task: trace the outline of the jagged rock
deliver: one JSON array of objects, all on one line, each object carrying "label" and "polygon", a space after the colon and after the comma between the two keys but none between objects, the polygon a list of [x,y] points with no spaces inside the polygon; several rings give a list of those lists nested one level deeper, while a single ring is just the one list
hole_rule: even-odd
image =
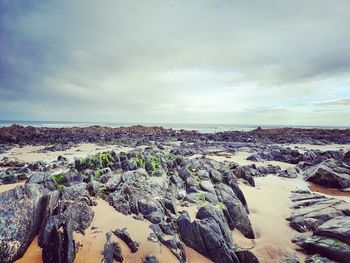
[{"label": "jagged rock", "polygon": [[260,155],[256,154],[253,154],[249,156],[245,159],[255,162],[261,162],[263,160]]},{"label": "jagged rock", "polygon": [[18,176],[12,172],[2,172],[0,175],[0,177],[1,183],[6,184],[12,184],[17,182],[18,180]]},{"label": "jagged rock", "polygon": [[132,240],[132,239],[126,229],[127,228],[122,228],[124,229],[118,229],[112,232],[116,235],[116,236],[125,242],[130,249],[132,253],[136,253],[137,252],[139,248],[139,244],[136,241]]},{"label": "jagged rock", "polygon": [[1,193],[0,194],[0,246],[1,262],[5,263],[14,261],[22,256],[40,229],[44,211],[46,206],[46,201],[44,197],[45,190],[43,186],[34,184],[26,184],[23,186],[18,186],[11,190]]},{"label": "jagged rock", "polygon": [[211,193],[215,193],[215,190],[213,184],[212,185],[211,181],[207,180],[204,180],[200,182],[200,188],[204,191],[210,192]]},{"label": "jagged rock", "polygon": [[33,173],[30,178],[26,181],[26,184],[40,184],[44,186],[46,188],[52,191],[56,189],[56,184],[49,173],[37,172],[35,173]]},{"label": "jagged rock", "polygon": [[349,262],[350,254],[350,245],[335,239],[315,235],[311,237],[298,237],[293,240],[297,245],[303,248],[306,252],[314,254],[316,253],[336,261],[341,263],[345,263]]},{"label": "jagged rock", "polygon": [[112,175],[108,181],[107,180],[106,186],[106,190],[108,191],[112,191],[116,190],[116,189],[121,182],[122,178],[120,175]]},{"label": "jagged rock", "polygon": [[259,174],[258,170],[255,170],[252,166],[248,165],[246,166],[240,166],[234,169],[234,173],[237,178],[241,178],[249,182],[250,185],[254,187],[255,186],[255,182],[254,181],[253,176],[259,176]]},{"label": "jagged rock", "polygon": [[92,181],[88,183],[87,188],[88,191],[91,196],[97,196],[99,194],[101,185],[96,181]]},{"label": "jagged rock", "polygon": [[350,215],[350,204],[345,202],[341,200],[331,198],[327,198],[321,195],[316,194],[300,193],[293,193],[291,199],[294,203],[293,207],[295,208],[290,217],[286,220],[290,221],[290,225],[299,232],[312,231],[316,230],[317,227],[321,225],[325,222],[335,217],[340,216]]},{"label": "jagged rock", "polygon": [[318,184],[322,186],[334,188],[340,188],[342,189],[350,187],[350,166],[342,162],[333,159],[329,159],[317,165],[312,167],[305,172],[305,180]]},{"label": "jagged rock", "polygon": [[315,254],[317,255],[310,256],[305,259],[305,263],[336,263],[336,262],[325,257],[319,256],[321,255]]},{"label": "jagged rock", "polygon": [[159,263],[159,262],[156,256],[147,256],[144,258],[143,259],[142,263]]},{"label": "jagged rock", "polygon": [[350,151],[348,151],[344,154],[343,158],[343,162],[344,162],[350,165]]},{"label": "jagged rock", "polygon": [[350,245],[350,216],[340,216],[329,220],[324,223],[317,228],[314,233],[317,235],[335,238],[344,242]]},{"label": "jagged rock", "polygon": [[[91,201],[88,197],[88,192],[78,185],[75,185],[71,187],[65,187],[59,194],[57,191],[51,192],[46,196],[47,204],[45,209],[42,223],[42,227],[39,233],[38,240],[39,246],[43,248],[43,254],[47,260],[43,260],[46,262],[73,262],[75,257],[75,243],[73,239],[73,231],[84,234],[84,230],[88,228],[93,218],[94,214],[89,205],[91,205]],[[64,232],[60,232],[62,228]]]},{"label": "jagged rock", "polygon": [[245,208],[233,191],[230,187],[224,184],[217,184],[216,187],[216,191],[220,201],[224,204],[226,208],[224,211],[226,217],[228,221],[229,225],[231,229],[236,228],[246,237],[251,239],[255,238],[254,232],[249,219]]},{"label": "jagged rock", "polygon": [[235,254],[232,248],[232,244],[225,238],[220,227],[213,218],[209,217],[202,220],[196,220],[191,222],[189,217],[187,213],[182,213],[177,220],[177,224],[179,229],[179,233],[184,243],[198,252],[204,255],[213,261],[219,263],[239,263],[239,260]]},{"label": "jagged rock", "polygon": [[103,255],[103,263],[113,263],[114,261],[115,260],[119,262],[123,262],[124,260],[120,246],[118,242],[111,242],[111,234],[109,231],[107,234],[106,232],[106,237],[107,241],[104,246]]},{"label": "jagged rock", "polygon": [[279,177],[290,178],[297,178],[299,173],[298,172],[295,167],[291,167],[283,171],[281,171],[278,175]]}]

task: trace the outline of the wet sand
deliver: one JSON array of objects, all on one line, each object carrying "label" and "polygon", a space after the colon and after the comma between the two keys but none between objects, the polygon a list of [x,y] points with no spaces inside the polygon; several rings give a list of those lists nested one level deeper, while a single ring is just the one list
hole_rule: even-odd
[{"label": "wet sand", "polygon": [[272,161],[267,161],[255,162],[245,159],[248,157],[253,154],[251,152],[245,151],[237,151],[239,152],[231,153],[226,153],[222,154],[218,153],[206,155],[209,158],[215,160],[219,162],[235,162],[242,166],[245,165],[250,165],[254,164],[257,166],[265,166],[265,167],[269,165],[280,166],[282,170],[283,169],[287,169],[294,166],[293,164],[285,163],[286,162]]},{"label": "wet sand", "polygon": [[308,188],[313,192],[322,194],[328,197],[331,197],[343,200],[349,202],[350,202],[350,192],[346,192],[338,189],[332,188],[326,188],[313,183],[308,183]]},{"label": "wet sand", "polygon": [[289,217],[291,212],[290,210],[291,202],[289,198],[290,192],[298,187],[305,188],[304,182],[297,179],[286,179],[270,175],[266,177],[255,178],[256,188],[241,184],[240,186],[246,198],[250,212],[249,217],[253,226],[254,231],[256,235],[256,240],[251,240],[247,239],[237,231],[233,232],[234,241],[243,248],[250,249],[259,259],[260,263],[268,263],[279,262],[285,258],[295,254],[299,257],[300,260],[305,260],[305,254],[296,251],[297,246],[290,241],[297,232],[290,228],[285,218]]},{"label": "wet sand", "polygon": [[31,146],[15,147],[11,149],[3,155],[9,158],[9,160],[16,160],[24,162],[49,161],[56,160],[59,155],[66,157],[70,160],[73,160],[74,157],[84,157],[88,155],[92,155],[102,151],[113,150],[118,153],[122,151],[128,152],[133,149],[131,148],[113,145],[109,145],[103,146],[95,144],[89,143],[82,143],[84,144],[79,144],[65,151],[49,151],[45,153],[37,152],[45,148],[53,145],[43,146]]},{"label": "wet sand", "polygon": [[20,182],[12,184],[8,184],[0,185],[0,193],[3,192],[10,190],[16,187],[17,186],[22,185],[26,182],[22,181],[24,182]]}]

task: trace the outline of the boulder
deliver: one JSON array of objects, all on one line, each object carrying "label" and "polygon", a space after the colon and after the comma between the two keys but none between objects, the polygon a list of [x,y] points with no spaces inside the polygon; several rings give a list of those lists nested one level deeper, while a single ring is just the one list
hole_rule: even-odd
[{"label": "boulder", "polygon": [[230,187],[224,184],[219,184],[216,186],[216,190],[219,201],[223,203],[226,209],[224,209],[224,213],[231,229],[236,228],[246,237],[251,239],[255,238],[254,232],[251,225],[246,209]]},{"label": "boulder", "polygon": [[327,187],[344,189],[350,187],[350,166],[342,162],[332,159],[330,159],[312,167],[305,172],[305,180],[315,183],[322,186]]},{"label": "boulder", "polygon": [[46,206],[46,200],[44,197],[44,188],[42,185],[30,184],[25,184],[8,191],[0,193],[0,240],[1,262],[7,263],[8,262],[13,262],[22,256],[40,229],[44,211]]},{"label": "boulder", "polygon": [[184,243],[188,246],[207,257],[216,263],[239,263],[239,260],[235,254],[231,244],[225,237],[220,227],[217,222],[213,218],[209,217],[202,220],[196,220],[192,222],[191,221],[187,213],[185,212],[180,215],[177,220],[178,227],[180,236]]},{"label": "boulder", "polygon": [[136,253],[137,252],[139,248],[139,244],[131,238],[129,234],[126,229],[127,228],[122,228],[124,229],[118,229],[114,231],[113,230],[113,235],[114,234],[123,241],[125,242],[130,249],[132,253]]},{"label": "boulder", "polygon": [[316,254],[320,254],[320,255],[341,263],[348,263],[350,256],[350,245],[347,244],[336,239],[314,235],[310,237],[298,237],[293,240],[297,245],[301,247],[308,253]]},{"label": "boulder", "polygon": [[324,236],[337,239],[342,241],[350,245],[350,216],[340,216],[329,220],[324,223],[317,228],[314,233],[317,235]]}]

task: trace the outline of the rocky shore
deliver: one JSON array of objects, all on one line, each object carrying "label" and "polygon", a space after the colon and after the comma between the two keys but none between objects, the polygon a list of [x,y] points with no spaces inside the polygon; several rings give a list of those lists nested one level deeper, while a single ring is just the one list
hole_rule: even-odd
[{"label": "rocky shore", "polygon": [[[25,127],[14,125],[0,129],[0,262],[203,262],[233,262],[237,263],[264,262],[348,262],[350,252],[350,130],[292,129],[258,129],[248,132],[233,131],[214,134],[201,134],[194,131],[177,131],[160,127],[149,127],[137,126],[122,128],[92,127],[50,128]],[[316,185],[321,193],[315,193],[309,185]]]}]

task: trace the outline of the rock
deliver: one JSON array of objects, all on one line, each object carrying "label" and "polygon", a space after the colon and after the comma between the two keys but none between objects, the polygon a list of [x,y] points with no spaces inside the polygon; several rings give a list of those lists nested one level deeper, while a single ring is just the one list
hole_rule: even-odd
[{"label": "rock", "polygon": [[349,151],[345,153],[343,157],[343,162],[344,162],[350,165],[350,151]]},{"label": "rock", "polygon": [[196,219],[203,220],[207,218],[209,219],[213,219],[217,224],[220,228],[222,234],[225,240],[229,242],[232,242],[232,238],[230,229],[228,225],[225,217],[221,209],[218,208],[212,205],[208,205],[200,207],[196,215]]},{"label": "rock", "polygon": [[106,186],[106,190],[108,191],[112,191],[116,190],[116,189],[121,182],[122,178],[120,175],[112,175],[108,181],[107,180]]},{"label": "rock", "polygon": [[75,258],[75,243],[73,238],[72,230],[69,221],[68,224],[64,223],[57,228],[56,224],[53,226],[47,237],[47,244],[44,244],[42,252],[42,256],[43,262],[62,262],[73,263]]},{"label": "rock", "polygon": [[94,214],[89,205],[91,202],[88,197],[88,192],[78,185],[76,185],[69,187],[64,187],[59,194],[57,191],[51,192],[46,196],[47,204],[44,214],[41,229],[38,236],[39,246],[43,248],[43,255],[47,260],[47,262],[73,262],[75,257],[75,243],[73,239],[73,231],[84,234],[85,229],[89,227],[93,218]]},{"label": "rock", "polygon": [[220,172],[215,169],[211,169],[209,172],[210,177],[213,183],[219,183],[223,181],[223,176]]},{"label": "rock", "polygon": [[18,176],[13,173],[2,173],[1,175],[2,179],[1,177],[1,182],[4,184],[12,184],[17,182],[18,180]]},{"label": "rock", "polygon": [[283,171],[281,171],[278,175],[279,177],[290,178],[297,178],[299,173],[298,172],[295,167],[291,167]]},{"label": "rock", "polygon": [[350,187],[350,166],[340,161],[337,161],[333,159],[329,159],[311,168],[305,172],[305,180],[318,184],[325,187],[338,188],[342,189]]},{"label": "rock", "polygon": [[30,178],[26,181],[26,184],[29,183],[41,184],[42,185],[46,188],[52,191],[56,189],[56,184],[52,178],[52,177],[50,174],[41,172],[35,172],[37,173],[33,173]]},{"label": "rock", "polygon": [[192,248],[210,259],[215,262],[226,263],[239,263],[239,260],[232,249],[232,245],[229,241],[225,239],[220,227],[213,218],[206,218],[202,220],[196,220],[191,222],[189,217],[187,213],[183,213],[178,217],[177,222],[178,227],[181,238],[186,245]]},{"label": "rock", "polygon": [[335,217],[339,216],[350,215],[350,204],[340,200],[325,197],[321,195],[315,194],[294,193],[291,198],[295,205],[294,204],[295,209],[293,211],[291,215],[287,220],[290,221],[290,226],[300,232],[310,231],[314,231],[317,227],[321,225],[325,222]]},{"label": "rock", "polygon": [[109,231],[108,233],[106,233],[107,242],[105,243],[103,253],[103,263],[113,263],[114,261],[115,260],[119,262],[123,262],[124,258],[123,259],[122,252],[120,246],[118,242],[110,242],[111,234]]},{"label": "rock", "polygon": [[7,263],[8,262],[13,262],[22,256],[40,229],[44,211],[46,206],[46,201],[44,197],[44,187],[40,185],[30,184],[25,184],[8,191],[0,193],[0,240],[1,262]]},{"label": "rock", "polygon": [[247,165],[248,166],[240,166],[234,169],[234,174],[237,178],[241,178],[248,181],[251,186],[255,187],[255,183],[253,177],[254,176],[259,176],[259,174],[258,170],[253,170],[255,169],[251,166]]},{"label": "rock", "polygon": [[31,172],[30,168],[26,167],[22,167],[22,168],[18,170],[18,173],[22,173],[27,174],[31,173]]},{"label": "rock", "polygon": [[97,196],[99,194],[101,185],[96,181],[92,181],[90,182],[89,182],[87,186],[87,190],[88,190],[90,195],[93,196]]},{"label": "rock", "polygon": [[256,154],[253,154],[249,156],[245,159],[255,162],[261,162],[263,160],[260,155]]},{"label": "rock", "polygon": [[159,262],[156,256],[147,256],[144,258],[143,259],[142,263],[159,263]]},{"label": "rock", "polygon": [[137,252],[139,248],[139,244],[136,241],[132,240],[132,239],[126,229],[127,228],[122,228],[124,229],[118,229],[114,231],[113,230],[113,235],[114,234],[123,241],[125,242],[130,249],[132,253],[136,253]]},{"label": "rock", "polygon": [[297,245],[303,248],[306,252],[314,254],[316,253],[341,263],[345,263],[349,262],[350,254],[350,245],[335,239],[315,235],[311,237],[298,237],[293,240]]},{"label": "rock", "polygon": [[336,263],[336,262],[325,257],[319,256],[321,255],[315,254],[317,255],[310,256],[305,259],[305,263]]},{"label": "rock", "polygon": [[256,238],[249,219],[245,208],[241,202],[230,187],[224,184],[218,184],[216,187],[216,191],[220,201],[224,204],[226,208],[224,211],[224,213],[228,221],[229,225],[231,229],[236,228],[246,237],[252,239]]},{"label": "rock", "polygon": [[213,184],[212,185],[211,181],[207,180],[204,180],[200,182],[200,188],[204,191],[210,192],[211,193],[215,193],[215,190]]},{"label": "rock", "polygon": [[342,241],[350,245],[350,216],[340,216],[329,220],[324,223],[317,228],[314,232],[314,234],[322,236],[324,236],[337,239]]}]

